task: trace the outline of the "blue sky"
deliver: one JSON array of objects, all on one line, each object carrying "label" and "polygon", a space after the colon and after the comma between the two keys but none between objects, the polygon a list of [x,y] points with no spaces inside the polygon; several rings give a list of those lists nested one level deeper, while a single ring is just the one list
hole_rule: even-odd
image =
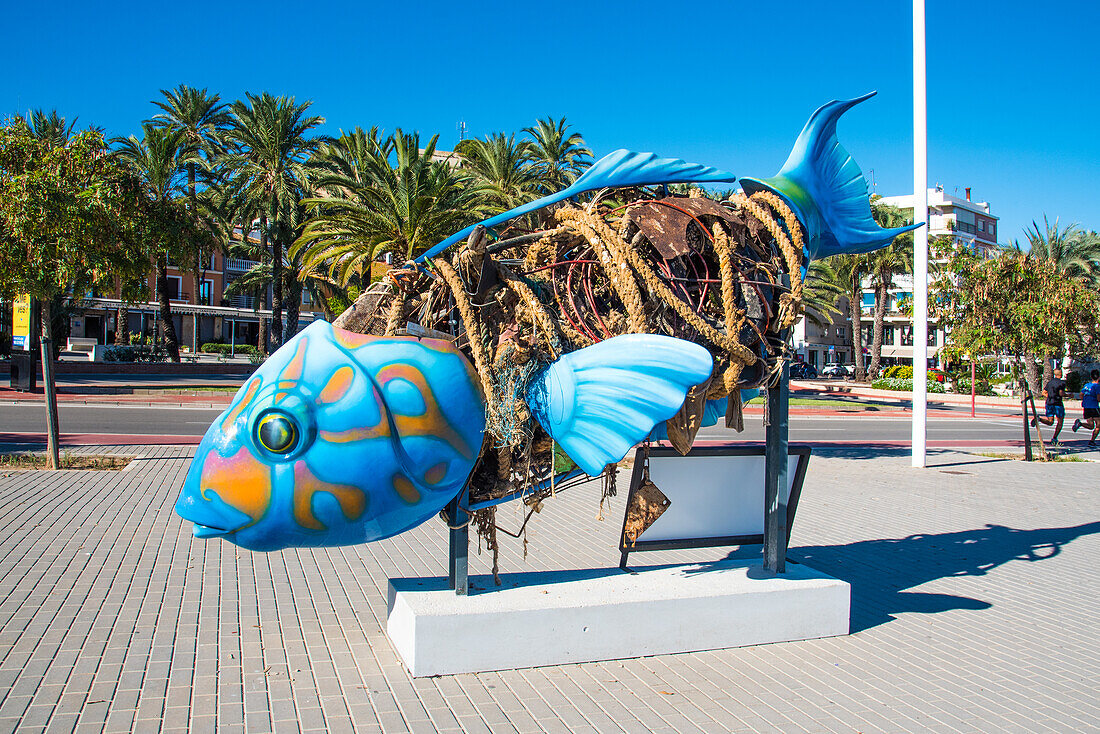
[{"label": "blue sky", "polygon": [[[624,146],[721,167],[740,175],[767,176],[778,170],[809,113],[824,102],[878,89],[879,96],[849,112],[839,127],[842,140],[883,195],[912,191],[911,12],[909,2],[780,2],[760,3],[576,2],[224,3],[4,3],[7,32],[1,50],[0,113],[43,107],[105,127],[112,134],[130,134],[155,111],[149,100],[180,83],[217,90],[225,100],[264,90],[311,100],[330,132],[362,125],[440,133],[440,148],[453,146],[461,119],[471,136],[521,128],[546,115],[566,116],[599,155]],[[1100,164],[1097,30],[1100,26],[1100,6],[1094,3],[956,2],[928,0],[929,64],[929,180],[961,195],[967,185],[1001,217],[1000,239],[1022,238],[1023,226],[1045,214],[1100,230]]]}]

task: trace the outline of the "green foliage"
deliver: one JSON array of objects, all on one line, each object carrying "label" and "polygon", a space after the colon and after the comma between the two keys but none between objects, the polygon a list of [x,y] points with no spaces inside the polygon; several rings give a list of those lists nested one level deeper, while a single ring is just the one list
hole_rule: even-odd
[{"label": "green foliage", "polygon": [[913,379],[913,370],[912,366],[906,365],[895,365],[887,368],[884,372],[884,377],[889,378]]},{"label": "green foliage", "polygon": [[839,311],[836,307],[837,300],[845,293],[845,285],[827,259],[812,261],[808,268],[803,291],[803,305],[805,317],[819,326],[826,326]]},{"label": "green foliage", "polygon": [[[964,377],[960,377],[954,381],[954,387],[953,392],[960,394],[970,394],[971,390],[971,383],[969,373]],[[989,381],[983,377],[978,377],[975,382],[976,386],[975,395],[990,396],[995,394]]]},{"label": "green foliage", "polygon": [[251,356],[260,355],[260,352],[257,347],[246,344],[238,344],[234,347],[228,344],[213,342],[209,342],[201,345],[200,351],[207,353],[218,354],[227,356],[233,353]]},{"label": "green foliage", "polygon": [[534,126],[522,129],[531,138],[528,148],[528,158],[534,168],[542,194],[550,194],[565,188],[574,182],[590,164],[592,153],[586,146],[583,137],[577,132],[570,133],[564,117],[556,121],[551,116],[543,120],[538,120]]},{"label": "green foliage", "polygon": [[104,350],[104,361],[112,363],[155,362],[162,362],[167,360],[168,356],[164,350],[157,347],[146,345],[111,345]]},{"label": "green foliage", "polygon": [[1098,328],[1097,299],[1094,291],[1076,279],[1069,278],[1050,260],[1011,250],[991,259],[981,259],[963,246],[948,252],[947,268],[933,283],[930,309],[947,328],[948,336],[945,352],[950,359],[963,361],[967,355],[1008,354],[1059,354],[1068,340],[1071,350],[1078,348]]},{"label": "green foliage", "polygon": [[0,293],[7,296],[24,291],[39,299],[50,299],[66,293],[79,293],[95,287],[112,290],[116,276],[126,280],[140,278],[148,269],[148,253],[140,234],[146,220],[159,214],[141,195],[140,183],[110,156],[99,131],[90,130],[74,135],[62,145],[50,139],[38,138],[26,122],[16,119],[0,127]]},{"label": "green foliage", "polygon": [[489,214],[483,195],[484,188],[467,173],[432,159],[438,137],[431,138],[421,150],[419,134],[407,134],[399,130],[384,139],[376,129],[365,132],[358,129],[328,146],[324,152],[330,172],[317,177],[316,186],[328,195],[303,200],[311,216],[302,235],[288,252],[301,260],[306,271],[328,271],[334,280],[345,286],[354,279],[369,280],[370,264],[386,252],[393,252],[397,260],[411,259],[451,234]]},{"label": "green foliage", "polygon": [[[875,389],[912,392],[913,388],[913,379],[897,378],[884,378],[875,379],[870,386]],[[928,380],[927,385],[927,392],[932,393],[944,393],[945,391],[943,384],[934,380]]]}]

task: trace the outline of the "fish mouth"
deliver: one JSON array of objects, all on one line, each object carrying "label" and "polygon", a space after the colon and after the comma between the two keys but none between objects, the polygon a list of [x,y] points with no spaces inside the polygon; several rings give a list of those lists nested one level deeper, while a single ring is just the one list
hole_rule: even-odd
[{"label": "fish mouth", "polygon": [[175,507],[176,513],[185,520],[193,523],[192,533],[194,537],[203,539],[227,536],[243,528],[252,522],[252,517],[223,501],[214,491],[208,490],[205,495],[188,487],[181,495]]},{"label": "fish mouth", "polygon": [[204,525],[197,522],[193,524],[192,532],[194,537],[202,539],[225,536],[237,531],[240,528],[228,529]]}]

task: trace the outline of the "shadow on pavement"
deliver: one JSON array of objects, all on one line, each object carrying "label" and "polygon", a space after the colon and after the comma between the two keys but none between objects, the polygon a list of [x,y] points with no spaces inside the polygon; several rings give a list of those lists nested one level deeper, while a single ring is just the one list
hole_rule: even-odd
[{"label": "shadow on pavement", "polygon": [[[807,443],[813,448],[813,456],[830,457],[853,459],[874,459],[886,457],[912,457],[912,447],[907,443],[902,445],[897,442],[873,442],[845,444],[816,442],[795,442],[791,443]],[[939,465],[933,459],[938,456],[956,455],[960,452],[956,449],[947,449],[927,448],[926,453],[929,465]]]},{"label": "shadow on pavement", "polygon": [[945,594],[903,591],[940,578],[984,575],[995,568],[1011,561],[1043,561],[1059,554],[1063,546],[1082,536],[1100,533],[1100,521],[1076,526],[1025,530],[998,525],[987,525],[983,528],[950,533],[913,535],[904,538],[867,540],[844,545],[799,547],[789,550],[792,559],[849,582],[852,588],[851,633],[859,632],[892,620],[897,614],[909,612],[932,613],[960,609],[987,609],[992,605],[982,600]]}]

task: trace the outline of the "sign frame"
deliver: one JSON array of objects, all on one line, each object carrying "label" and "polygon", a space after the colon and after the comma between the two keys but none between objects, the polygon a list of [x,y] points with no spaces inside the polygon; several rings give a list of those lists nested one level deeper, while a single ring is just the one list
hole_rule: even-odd
[{"label": "sign frame", "polygon": [[[620,533],[619,548],[621,555],[620,568],[627,570],[628,554],[640,552],[748,545],[764,545],[765,533],[741,535],[653,540],[647,541],[639,539],[632,543],[628,542],[626,536],[626,511]],[[767,458],[766,444],[722,444],[707,446],[696,446],[683,456],[671,446],[655,445],[649,449],[650,458],[659,457],[757,456]],[[786,506],[786,536],[784,547],[788,544],[811,453],[811,446],[806,444],[788,444],[788,457],[794,456],[798,458]],[[634,494],[643,479],[644,447],[638,447],[635,452],[634,465],[626,505],[629,507]],[[765,519],[764,526],[766,531],[766,507],[764,507]],[[761,487],[763,500],[765,489]]]}]

